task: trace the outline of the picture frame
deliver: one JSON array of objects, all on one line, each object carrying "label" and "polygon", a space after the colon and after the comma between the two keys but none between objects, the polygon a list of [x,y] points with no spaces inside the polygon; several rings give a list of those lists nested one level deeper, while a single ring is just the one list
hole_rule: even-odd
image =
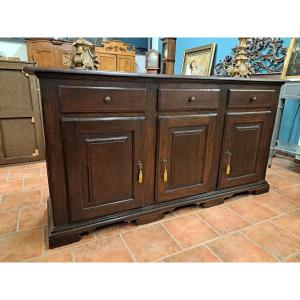
[{"label": "picture frame", "polygon": [[181,74],[185,75],[204,76],[210,76],[212,72],[212,68],[215,54],[216,44],[212,43],[213,44],[206,45],[185,50],[183,56],[181,70]]},{"label": "picture frame", "polygon": [[290,44],[288,49],[284,63],[283,69],[281,74],[281,78],[284,79],[300,79],[300,38],[291,38]]}]

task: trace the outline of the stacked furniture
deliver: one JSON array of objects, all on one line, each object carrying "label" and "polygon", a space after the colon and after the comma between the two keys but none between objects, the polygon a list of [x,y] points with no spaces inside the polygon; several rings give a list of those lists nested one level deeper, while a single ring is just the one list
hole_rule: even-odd
[{"label": "stacked furniture", "polygon": [[[27,51],[29,60],[36,63],[36,65],[40,67],[63,68],[69,68],[73,53],[73,47],[71,42],[61,40],[36,38],[34,39],[26,39]],[[115,40],[102,42],[100,47],[96,46],[95,50],[99,63],[98,70],[128,72],[135,72],[135,51],[131,47],[131,46],[121,41],[116,41]]]},{"label": "stacked furniture", "polygon": [[30,75],[23,71],[23,68],[35,65],[27,62],[16,61],[0,60],[0,150],[0,165],[36,161],[44,159],[44,142],[41,115],[39,92],[38,84],[36,76]]},{"label": "stacked furniture", "polygon": [[125,73],[115,74],[107,72],[30,68],[40,79],[46,141],[50,193],[49,208],[49,246],[54,247],[79,240],[82,233],[116,222],[136,220],[139,224],[162,218],[163,214],[178,207],[194,203],[205,207],[222,203],[225,199],[241,192],[264,193],[270,189],[265,177],[270,143],[280,87],[283,82],[278,80],[244,79],[155,75],[142,75]]}]

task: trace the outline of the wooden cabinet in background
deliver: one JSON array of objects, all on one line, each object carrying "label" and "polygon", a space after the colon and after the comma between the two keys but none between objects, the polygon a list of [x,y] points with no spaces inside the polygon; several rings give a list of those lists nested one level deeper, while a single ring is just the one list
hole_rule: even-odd
[{"label": "wooden cabinet in background", "polygon": [[27,74],[23,70],[24,67],[32,66],[34,65],[26,62],[6,61],[0,61],[0,165],[36,161],[44,159],[44,144],[39,96],[38,85],[36,76]]},{"label": "wooden cabinet in background", "polygon": [[66,71],[42,69],[32,69],[40,79],[45,126],[45,133],[47,149],[47,165],[50,191],[49,208],[49,246],[54,247],[79,240],[82,233],[117,222],[136,220],[138,224],[161,218],[163,214],[185,205],[196,204],[205,207],[223,203],[225,199],[242,192],[263,193],[270,189],[265,177],[270,142],[281,81],[226,78],[202,78],[183,76],[120,74],[105,72],[72,70]]},{"label": "wooden cabinet in background", "polygon": [[51,68],[69,68],[69,63],[72,57],[73,49],[72,43],[57,40],[49,39],[41,39],[37,38],[35,39],[26,39],[27,50],[28,56],[29,61],[36,63],[36,66]]},{"label": "wooden cabinet in background", "polygon": [[[71,42],[61,41],[60,40],[35,38],[36,39],[26,39],[27,51],[29,60],[36,63],[36,66],[50,68],[69,68],[71,58],[72,58],[74,49]],[[116,41],[115,40],[102,42],[100,47],[95,47],[95,51],[99,64],[98,70],[124,72],[135,72],[135,51],[131,49],[131,46],[121,41]]]},{"label": "wooden cabinet in background", "polygon": [[107,71],[130,72],[135,72],[135,50],[130,50],[131,46],[121,41],[116,41],[112,40],[110,41],[106,41],[102,43],[100,47],[95,47],[95,51],[98,59],[99,65],[98,70]]}]

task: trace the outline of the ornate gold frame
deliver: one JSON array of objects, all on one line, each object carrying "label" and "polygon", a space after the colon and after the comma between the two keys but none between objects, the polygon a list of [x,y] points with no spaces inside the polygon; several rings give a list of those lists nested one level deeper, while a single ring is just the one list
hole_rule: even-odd
[{"label": "ornate gold frame", "polygon": [[211,75],[214,58],[216,46],[216,43],[214,43],[207,45],[188,49],[187,48],[184,52],[182,60],[181,69],[180,73],[183,74],[183,70],[186,54],[188,54],[194,52],[202,51],[206,50],[210,50],[211,52],[211,57],[208,72],[209,73],[205,76],[209,76]]},{"label": "ornate gold frame", "polygon": [[286,73],[289,65],[292,52],[295,42],[295,38],[291,38],[291,39],[287,52],[284,62],[283,70],[282,71],[281,75],[281,79],[300,79],[300,74],[298,75],[290,76],[286,76]]}]

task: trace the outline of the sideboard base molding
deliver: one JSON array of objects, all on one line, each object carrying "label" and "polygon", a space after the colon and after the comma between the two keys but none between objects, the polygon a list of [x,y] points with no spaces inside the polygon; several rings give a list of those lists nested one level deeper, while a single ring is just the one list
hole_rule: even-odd
[{"label": "sideboard base molding", "polygon": [[53,226],[50,198],[48,205],[49,226],[48,230],[49,244],[49,248],[53,248],[58,247],[75,242],[80,240],[83,235],[99,228],[105,226],[124,221],[129,222],[136,221],[135,223],[138,225],[149,223],[163,218],[164,214],[177,208],[193,204],[200,205],[204,208],[206,208],[224,203],[224,200],[241,193],[247,192],[253,194],[261,194],[269,191],[269,185],[267,181],[263,180],[254,183],[240,186],[232,188],[224,189],[196,195],[156,204],[149,206],[111,215],[74,223],[72,223],[60,226]]}]

